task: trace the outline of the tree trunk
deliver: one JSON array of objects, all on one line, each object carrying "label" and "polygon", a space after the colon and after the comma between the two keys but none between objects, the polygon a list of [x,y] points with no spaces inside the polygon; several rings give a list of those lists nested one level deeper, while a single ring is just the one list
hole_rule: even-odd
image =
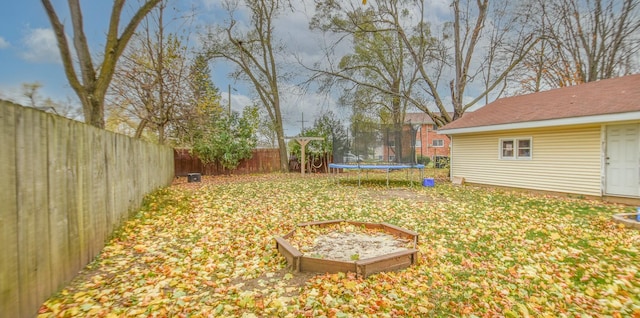
[{"label": "tree trunk", "polygon": [[86,95],[85,102],[86,107],[83,107],[84,109],[85,122],[90,125],[94,126],[98,128],[104,129],[105,125],[104,116],[104,98],[99,98],[90,93]]},{"label": "tree trunk", "polygon": [[134,137],[135,138],[139,139],[141,137],[144,130],[145,129],[148,122],[146,119],[142,119],[138,125],[135,132]]},{"label": "tree trunk", "polygon": [[[104,97],[112,77],[117,61],[138,25],[149,11],[162,0],[151,0],[145,1],[128,23],[119,20],[125,0],[114,1],[110,17],[102,63],[93,63],[84,30],[82,14],[78,0],[69,0],[68,4],[72,22],[73,40],[75,51],[72,53],[64,28],[50,0],[41,0],[55,34],[65,72],[70,85],[78,96],[82,104],[86,123],[102,129],[105,127],[104,114]],[[119,37],[118,30],[119,26],[125,26]],[[95,65],[101,65],[96,73]],[[80,69],[76,74],[76,65]],[[79,73],[82,78],[77,78]]]},{"label": "tree trunk", "polygon": [[288,155],[286,145],[286,143],[283,129],[282,124],[278,124],[276,128],[276,132],[280,157],[280,170],[283,172],[289,172]]}]

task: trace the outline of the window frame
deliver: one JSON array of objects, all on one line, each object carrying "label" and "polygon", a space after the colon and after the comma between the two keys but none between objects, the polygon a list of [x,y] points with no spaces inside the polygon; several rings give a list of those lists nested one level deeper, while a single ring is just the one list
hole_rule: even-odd
[{"label": "window frame", "polygon": [[[431,147],[436,148],[440,148],[444,147],[444,139],[432,139]],[[441,145],[435,145],[436,140],[437,141],[440,141]]]},{"label": "window frame", "polygon": [[[532,160],[533,156],[533,137],[511,137],[509,138],[500,138],[498,147],[499,155],[499,160]],[[513,154],[510,156],[505,156],[505,142],[511,142],[514,147],[510,150]],[[521,155],[520,152],[521,148],[523,150],[528,149],[528,156]],[[520,144],[521,141],[528,141],[528,147],[521,147]]]}]

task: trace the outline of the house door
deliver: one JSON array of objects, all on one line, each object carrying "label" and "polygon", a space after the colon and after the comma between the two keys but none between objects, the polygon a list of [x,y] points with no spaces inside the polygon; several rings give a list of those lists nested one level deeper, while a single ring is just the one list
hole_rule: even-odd
[{"label": "house door", "polygon": [[605,192],[611,195],[634,196],[640,196],[640,154],[639,150],[640,136],[640,125],[636,124],[622,125],[608,126],[606,134],[606,147],[607,151],[606,156],[606,179]]}]

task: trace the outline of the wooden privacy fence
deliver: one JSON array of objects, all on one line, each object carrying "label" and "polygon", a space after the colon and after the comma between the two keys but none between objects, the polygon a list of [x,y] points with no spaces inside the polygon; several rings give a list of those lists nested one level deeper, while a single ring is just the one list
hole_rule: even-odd
[{"label": "wooden privacy fence", "polygon": [[129,215],[130,211],[140,206],[145,195],[157,188],[169,185],[174,178],[172,148],[147,143],[44,112],[0,100],[0,247],[0,317],[35,317],[41,303],[65,285],[91,260],[98,255],[110,235]]},{"label": "wooden privacy fence", "polygon": [[[280,171],[280,157],[278,149],[254,149],[251,159],[243,160],[239,166],[231,173],[238,174],[261,173]],[[230,173],[229,171],[215,164],[205,164],[198,158],[194,155],[191,155],[189,149],[174,149],[175,176],[185,176],[189,173],[200,173],[203,175],[218,175]]]}]

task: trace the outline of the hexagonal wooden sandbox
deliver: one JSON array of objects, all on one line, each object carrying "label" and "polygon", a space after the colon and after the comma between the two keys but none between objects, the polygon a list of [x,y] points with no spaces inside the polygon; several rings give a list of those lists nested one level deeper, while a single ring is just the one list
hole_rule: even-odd
[{"label": "hexagonal wooden sandbox", "polygon": [[298,227],[315,226],[325,227],[341,223],[346,223],[357,226],[362,226],[368,229],[380,229],[389,234],[412,242],[413,248],[364,259],[351,261],[344,261],[312,257],[304,255],[287,240],[294,235],[295,229],[283,236],[275,238],[277,250],[286,258],[289,267],[296,272],[313,272],[324,273],[353,272],[360,277],[366,277],[372,274],[384,271],[392,271],[406,268],[418,262],[418,252],[417,248],[418,238],[418,233],[386,223],[376,223],[358,222],[342,220],[330,220],[328,221],[311,222],[298,224]]}]

